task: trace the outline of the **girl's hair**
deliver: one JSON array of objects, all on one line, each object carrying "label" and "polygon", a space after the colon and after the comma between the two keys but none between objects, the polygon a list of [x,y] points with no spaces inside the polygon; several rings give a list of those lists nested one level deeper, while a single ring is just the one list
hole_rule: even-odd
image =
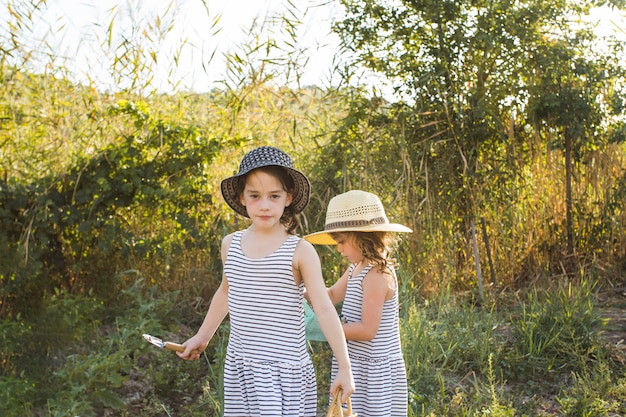
[{"label": "girl's hair", "polygon": [[[248,174],[255,171],[260,171],[273,176],[281,182],[284,190],[293,196],[295,184],[292,177],[291,177],[286,169],[280,166],[275,166],[271,165],[257,168],[239,177],[237,186],[240,196],[244,189]],[[289,206],[285,208],[280,220],[284,227],[285,226],[289,234],[295,234],[296,229],[301,226],[299,215],[294,212],[293,203]]]},{"label": "girl's hair", "polygon": [[391,257],[391,253],[398,241],[397,237],[391,233],[387,232],[363,232],[350,231],[346,232],[342,232],[348,239],[352,239],[361,250],[364,257],[370,261],[380,272],[388,272],[390,267],[397,266],[396,260]]}]

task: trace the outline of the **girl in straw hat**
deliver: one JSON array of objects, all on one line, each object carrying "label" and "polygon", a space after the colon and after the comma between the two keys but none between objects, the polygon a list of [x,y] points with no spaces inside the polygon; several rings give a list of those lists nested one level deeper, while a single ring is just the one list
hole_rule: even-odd
[{"label": "girl in straw hat", "polygon": [[196,360],[206,347],[225,316],[230,313],[230,332],[224,370],[224,416],[315,417],[317,400],[314,368],[306,347],[302,298],[305,285],[318,317],[321,328],[337,358],[338,370],[330,388],[332,395],[340,388],[346,401],[355,389],[345,339],[334,307],[329,298],[323,281],[319,257],[311,244],[293,234],[298,224],[298,215],[309,202],[310,186],[308,179],[294,167],[290,157],[279,149],[272,147],[259,147],[244,156],[237,174],[222,181],[221,188],[225,200],[235,211],[251,220],[249,227],[226,236],[222,242],[223,275],[221,283],[211,302],[206,316],[197,334],[184,343],[185,349],[179,356],[184,359]]},{"label": "girl in straw hat", "polygon": [[[304,237],[313,244],[337,245],[337,250],[351,262],[342,277],[327,291],[334,305],[343,302],[341,313],[344,318],[343,330],[348,341],[348,350],[352,366],[356,389],[351,398],[352,408],[359,417],[407,417],[407,390],[406,371],[400,341],[398,303],[398,284],[394,269],[395,262],[391,256],[392,245],[394,240],[392,232],[413,232],[401,224],[390,223],[380,200],[376,195],[358,189],[336,196],[329,202],[324,230]],[[333,375],[338,371],[337,362],[333,361]]]}]

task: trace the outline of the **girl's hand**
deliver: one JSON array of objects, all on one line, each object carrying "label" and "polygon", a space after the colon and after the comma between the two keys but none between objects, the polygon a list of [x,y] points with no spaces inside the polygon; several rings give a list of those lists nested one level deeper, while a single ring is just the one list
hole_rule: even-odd
[{"label": "girl's hand", "polygon": [[197,360],[200,356],[201,353],[205,350],[208,345],[208,341],[206,341],[197,334],[182,344],[186,349],[182,352],[176,352],[178,356],[182,359],[187,360]]},{"label": "girl's hand", "polygon": [[354,393],[355,389],[354,381],[350,370],[342,370],[340,369],[337,374],[331,385],[330,389],[330,393],[334,396],[338,388],[342,388],[342,403],[347,402],[348,398]]}]

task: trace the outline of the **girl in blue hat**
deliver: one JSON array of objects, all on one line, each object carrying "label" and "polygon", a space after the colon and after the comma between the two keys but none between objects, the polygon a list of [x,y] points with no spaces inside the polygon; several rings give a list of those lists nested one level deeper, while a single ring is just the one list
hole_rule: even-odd
[{"label": "girl in blue hat", "polygon": [[252,150],[243,159],[237,174],[222,181],[221,190],[226,202],[238,213],[252,220],[248,228],[230,234],[223,239],[221,254],[223,265],[222,281],[211,302],[205,319],[197,333],[183,344],[186,350],[178,355],[183,359],[196,360],[206,347],[225,316],[230,314],[230,332],[224,370],[224,417],[315,417],[317,400],[315,373],[306,345],[302,299],[305,286],[323,332],[337,358],[337,372],[329,390],[333,396],[341,388],[344,402],[355,390],[346,343],[339,319],[327,293],[322,276],[319,258],[312,244],[294,235],[299,222],[298,215],[309,203],[310,183],[304,174],[294,168],[291,158],[279,149],[265,146]]}]

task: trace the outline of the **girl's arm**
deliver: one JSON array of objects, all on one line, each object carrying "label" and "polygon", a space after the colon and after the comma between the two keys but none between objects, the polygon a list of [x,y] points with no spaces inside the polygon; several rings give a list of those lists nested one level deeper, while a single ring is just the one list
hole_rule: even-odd
[{"label": "girl's arm", "polygon": [[343,324],[343,329],[347,340],[351,340],[368,341],[373,339],[377,334],[381,319],[384,302],[392,297],[396,290],[395,286],[395,282],[392,275],[382,272],[374,268],[367,273],[362,282],[363,294],[363,303],[361,307],[361,321]]},{"label": "girl's arm", "polygon": [[[344,300],[345,296],[345,292],[347,287],[348,274],[348,270],[346,270],[342,277],[331,287],[327,289],[328,295],[330,298],[333,305],[336,305]],[[311,301],[305,287],[304,293],[304,297],[309,304]]]},{"label": "girl's arm", "polygon": [[321,329],[333,351],[338,365],[338,371],[329,391],[334,395],[337,389],[341,388],[343,392],[343,401],[347,401],[348,398],[355,390],[350,361],[348,355],[346,340],[335,308],[328,295],[322,276],[320,260],[313,246],[309,242],[301,240],[296,249],[294,260],[295,274],[303,280]]},{"label": "girl's arm", "polygon": [[340,279],[328,289],[328,294],[330,298],[333,305],[336,305],[344,300],[349,276],[349,269],[344,272],[344,273]]},{"label": "girl's arm", "polygon": [[[222,274],[222,280],[212,299],[207,313],[201,326],[195,335],[182,344],[186,349],[181,353],[177,351],[177,355],[183,359],[190,360],[196,360],[205,349],[219,326],[228,313],[228,282],[225,276]],[[232,240],[232,235],[223,238],[221,252],[222,264],[224,265],[227,252]]]}]

